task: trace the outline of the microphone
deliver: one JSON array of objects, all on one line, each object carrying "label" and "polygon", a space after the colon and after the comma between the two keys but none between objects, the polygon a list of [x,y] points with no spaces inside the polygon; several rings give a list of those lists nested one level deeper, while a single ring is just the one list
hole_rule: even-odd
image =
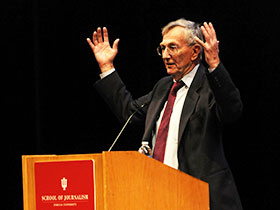
[{"label": "microphone", "polygon": [[142,104],[136,111],[135,111],[130,115],[126,122],[117,136],[109,149],[108,152],[110,152],[116,143],[123,132],[127,125],[130,121],[133,116],[139,111],[147,105],[147,103]]}]

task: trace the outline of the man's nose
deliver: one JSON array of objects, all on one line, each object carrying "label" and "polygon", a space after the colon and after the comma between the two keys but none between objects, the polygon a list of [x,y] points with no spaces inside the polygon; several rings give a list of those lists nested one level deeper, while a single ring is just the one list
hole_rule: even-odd
[{"label": "man's nose", "polygon": [[168,48],[164,48],[166,49],[162,50],[162,58],[165,59],[169,59],[170,57],[170,53],[168,52]]}]

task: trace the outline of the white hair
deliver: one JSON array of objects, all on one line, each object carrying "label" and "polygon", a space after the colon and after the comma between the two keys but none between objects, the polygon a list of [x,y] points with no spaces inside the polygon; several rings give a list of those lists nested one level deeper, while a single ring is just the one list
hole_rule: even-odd
[{"label": "white hair", "polygon": [[[177,26],[179,26],[185,28],[186,35],[185,39],[186,41],[190,46],[195,44],[197,43],[194,38],[195,38],[196,35],[200,40],[204,41],[203,35],[201,30],[199,24],[196,23],[192,21],[187,20],[183,18],[173,21],[169,23],[164,27],[162,29],[162,36],[163,36],[167,33],[173,28]],[[202,59],[203,49],[201,46],[201,50],[199,55],[200,59]]]}]

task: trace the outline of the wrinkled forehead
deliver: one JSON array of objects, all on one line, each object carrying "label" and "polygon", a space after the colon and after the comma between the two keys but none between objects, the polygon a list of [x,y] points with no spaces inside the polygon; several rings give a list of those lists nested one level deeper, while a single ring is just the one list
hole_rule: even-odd
[{"label": "wrinkled forehead", "polygon": [[179,26],[175,26],[175,27],[171,29],[166,33],[163,35],[162,42],[160,44],[165,46],[172,43],[175,44],[185,44],[186,42],[186,29],[183,27]]}]

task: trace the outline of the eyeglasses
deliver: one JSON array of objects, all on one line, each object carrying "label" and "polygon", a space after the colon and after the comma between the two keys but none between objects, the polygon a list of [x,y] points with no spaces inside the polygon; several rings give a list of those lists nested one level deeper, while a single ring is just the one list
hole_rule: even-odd
[{"label": "eyeglasses", "polygon": [[179,47],[178,49],[178,46],[174,45],[164,46],[165,45],[161,45],[157,47],[157,51],[158,55],[162,57],[162,56],[166,48],[168,53],[171,57],[172,56],[175,55],[178,51]]},{"label": "eyeglasses", "polygon": [[[157,47],[157,52],[160,57],[162,57],[162,56],[164,52],[166,48],[168,53],[171,56],[173,56],[178,53],[178,52],[180,48],[179,46],[178,48],[178,46],[174,44],[171,44],[167,46],[163,45],[161,45]],[[190,44],[186,45],[190,47],[192,46],[196,44],[197,43],[192,43]]]}]

